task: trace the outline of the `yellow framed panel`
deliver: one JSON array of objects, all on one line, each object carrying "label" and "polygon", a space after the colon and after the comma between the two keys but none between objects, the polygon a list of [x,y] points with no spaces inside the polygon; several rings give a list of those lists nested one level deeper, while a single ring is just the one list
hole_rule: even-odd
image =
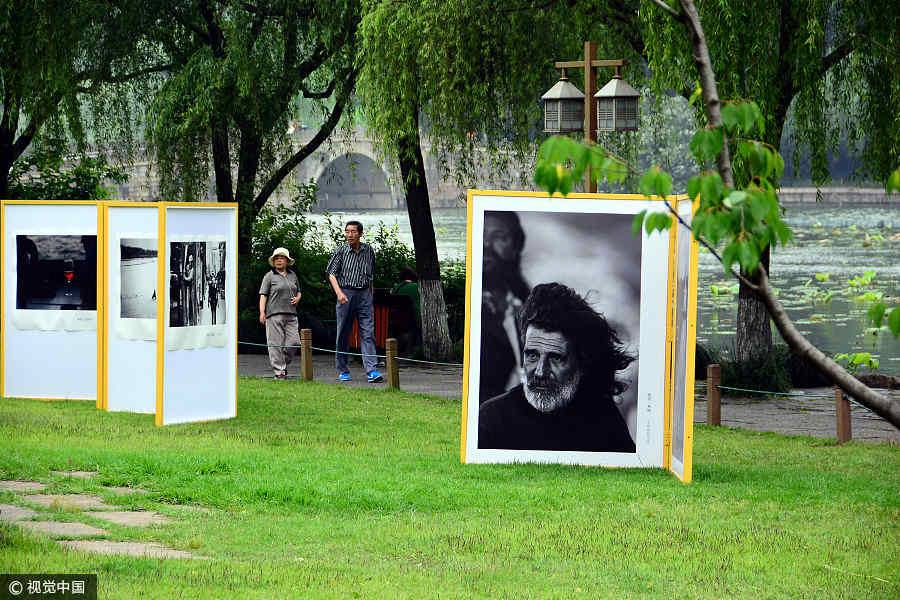
[{"label": "yellow framed panel", "polygon": [[[663,466],[665,454],[663,444],[666,403],[666,341],[670,261],[670,237],[644,234],[634,243],[631,228],[633,215],[645,209],[655,213],[667,210],[659,198],[651,200],[639,194],[571,194],[565,197],[527,191],[469,190],[467,197],[467,245],[466,314],[463,397],[460,458],[464,462],[553,462],[590,465],[632,467]],[[623,324],[617,320],[632,318],[641,324],[627,331],[641,339],[628,342],[640,348],[640,372],[631,371],[630,391],[634,393],[629,414],[625,403],[620,410],[637,420],[628,423],[635,441],[632,451],[573,448],[479,446],[479,416],[484,387],[480,388],[482,341],[483,248],[479,242],[483,237],[485,212],[512,212],[521,215],[526,240],[535,239],[542,249],[550,248],[548,262],[530,270],[544,278],[532,279],[531,285],[556,280],[585,296],[597,292],[588,302],[602,306],[616,296],[616,284],[621,289],[621,281],[607,281],[603,274],[614,268],[630,269],[633,278],[638,280],[640,303],[640,318],[626,316],[637,303],[621,304],[623,310],[614,309],[617,328]],[[586,250],[567,255],[573,243],[560,234],[570,229]],[[628,243],[637,244],[637,257],[620,261],[625,266],[617,267],[618,252],[632,252]],[[572,265],[582,261],[581,284],[570,283]],[[601,258],[588,259],[596,242],[602,242],[608,254]],[[585,290],[584,279],[594,279],[593,290]],[[522,251],[535,257],[537,246]],[[505,388],[512,394],[516,388]],[[608,308],[596,308],[602,313]]]},{"label": "yellow framed panel", "polygon": [[[182,422],[205,422],[235,417],[237,413],[237,281],[238,205],[234,203],[187,203],[166,202],[160,203],[159,234],[160,241],[158,283],[157,359],[158,364],[156,424],[160,426]],[[202,233],[195,233],[203,227],[186,232],[182,217],[176,218],[168,212],[172,209],[194,211],[210,209],[229,211],[233,213],[234,227],[226,233],[210,234],[210,237],[224,237],[226,242],[226,309],[231,316],[229,324],[227,319],[225,325],[233,330],[224,347],[235,354],[228,370],[233,373],[231,392],[234,401],[223,411],[210,407],[209,416],[203,416],[182,414],[174,417],[166,412],[167,403],[176,401],[167,393],[184,395],[188,391],[184,385],[173,382],[172,365],[179,372],[178,363],[166,363],[178,352],[198,352],[191,359],[192,365],[205,360],[203,353],[213,349],[202,346],[186,350],[171,347],[173,330],[178,327],[169,327],[168,314],[170,290],[167,288],[170,244],[182,238],[204,237]],[[198,405],[197,399],[203,399],[205,391],[202,386],[194,386],[195,376],[190,385],[191,406]],[[229,311],[227,305],[230,300],[232,305]]]},{"label": "yellow framed panel", "polygon": [[[678,223],[674,256],[675,272],[675,289],[673,297],[674,342],[673,349],[671,392],[671,410],[672,416],[670,429],[673,441],[668,468],[685,483],[690,482],[692,478],[693,420],[694,400],[694,378],[697,317],[697,292],[699,247],[690,230]],[[696,204],[685,198],[675,206],[680,218],[690,225]]]},{"label": "yellow framed panel", "polygon": [[674,346],[675,328],[674,330],[676,264],[675,257],[677,226],[677,219],[672,215],[673,225],[669,232],[668,272],[666,314],[666,362],[665,397],[664,438],[664,468],[669,469],[671,465],[672,439],[671,431],[672,423],[672,381],[674,369]]},{"label": "yellow framed panel", "polygon": [[[6,236],[10,227],[7,211],[10,207],[23,206],[91,206],[95,208],[96,214],[94,225],[97,248],[94,265],[97,273],[95,290],[96,298],[95,314],[96,318],[95,341],[95,367],[96,377],[93,394],[83,396],[76,393],[70,396],[48,396],[41,394],[16,393],[16,395],[44,401],[67,400],[93,400],[98,407],[102,403],[101,370],[103,335],[102,323],[104,306],[101,295],[103,283],[99,273],[103,267],[103,255],[100,248],[103,237],[103,225],[102,202],[85,200],[0,200],[0,244],[6,245]],[[7,365],[6,359],[12,349],[9,345],[10,330],[7,321],[16,305],[10,307],[6,297],[6,287],[8,283],[6,276],[6,262],[10,257],[4,252],[3,263],[0,272],[0,341],[0,396],[7,397],[9,382],[6,375]],[[49,228],[46,223],[35,225],[36,230]]]},{"label": "yellow framed panel", "polygon": [[[104,393],[104,410],[154,414],[156,409],[156,371],[157,355],[155,338],[157,326],[156,319],[147,318],[142,321],[122,318],[121,292],[123,283],[122,279],[120,246],[124,234],[138,238],[156,238],[157,252],[159,245],[155,220],[148,223],[148,219],[156,219],[160,209],[157,203],[125,201],[107,201],[103,203],[105,237],[104,298],[108,299],[103,324],[105,330],[102,381]],[[130,381],[123,381],[123,373],[139,373]],[[158,271],[153,271],[153,287],[157,288]],[[153,373],[146,373],[150,364],[154,365]],[[146,321],[152,321],[152,330],[148,330]],[[137,386],[139,391],[135,393],[128,386]],[[112,264],[114,257],[118,262]]]},{"label": "yellow framed panel", "polygon": [[163,426],[165,361],[165,346],[164,342],[165,330],[165,308],[167,300],[166,276],[167,248],[166,240],[167,236],[166,221],[167,213],[166,208],[169,203],[161,203],[158,215],[158,238],[159,242],[158,259],[157,325],[157,367],[156,372],[157,376],[156,389],[157,397],[155,417],[155,425]]}]

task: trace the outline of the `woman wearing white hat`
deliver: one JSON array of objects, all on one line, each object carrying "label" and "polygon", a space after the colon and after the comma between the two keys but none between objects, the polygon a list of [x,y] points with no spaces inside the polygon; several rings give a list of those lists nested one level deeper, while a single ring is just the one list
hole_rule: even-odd
[{"label": "woman wearing white hat", "polygon": [[299,329],[296,306],[301,297],[297,275],[287,267],[295,262],[286,248],[280,247],[274,250],[268,261],[273,268],[264,277],[260,286],[259,315],[260,323],[265,325],[270,362],[276,379],[286,379],[286,370],[300,344]]}]

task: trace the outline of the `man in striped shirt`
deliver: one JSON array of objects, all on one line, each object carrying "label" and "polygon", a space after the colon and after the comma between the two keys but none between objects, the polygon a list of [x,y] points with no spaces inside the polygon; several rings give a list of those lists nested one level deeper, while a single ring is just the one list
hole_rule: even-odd
[{"label": "man in striped shirt", "polygon": [[378,373],[374,332],[373,285],[375,257],[372,247],[360,241],[363,230],[362,224],[357,221],[348,221],[345,227],[345,235],[347,242],[336,248],[325,270],[337,298],[336,311],[337,326],[336,345],[336,367],[339,381],[350,381],[347,352],[354,319],[358,319],[363,362],[367,375],[367,380],[372,383],[384,381],[382,375]]}]

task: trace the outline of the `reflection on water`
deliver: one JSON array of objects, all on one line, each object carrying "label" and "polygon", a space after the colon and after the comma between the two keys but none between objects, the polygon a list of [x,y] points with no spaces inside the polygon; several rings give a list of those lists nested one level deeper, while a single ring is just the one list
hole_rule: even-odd
[{"label": "reflection on water", "polygon": [[[772,257],[772,280],[788,313],[803,334],[826,353],[869,351],[880,360],[879,372],[900,374],[900,342],[885,329],[870,331],[866,314],[874,298],[881,296],[890,307],[900,307],[900,207],[899,203],[892,205],[864,206],[793,205],[787,208],[785,220],[794,230],[795,242],[784,248],[778,247]],[[700,255],[698,343],[727,348],[733,345],[737,294],[729,291],[734,283],[709,253]],[[440,259],[465,259],[466,209],[458,208],[432,210]],[[389,226],[397,225],[401,240],[413,245],[406,211],[359,211],[351,214],[333,213],[340,219],[358,218],[371,231],[380,221]],[[865,281],[863,274],[868,269],[876,272],[868,284],[852,286],[848,280]],[[312,215],[315,220],[323,220],[322,215]],[[712,292],[713,285],[719,292],[717,296]]]}]

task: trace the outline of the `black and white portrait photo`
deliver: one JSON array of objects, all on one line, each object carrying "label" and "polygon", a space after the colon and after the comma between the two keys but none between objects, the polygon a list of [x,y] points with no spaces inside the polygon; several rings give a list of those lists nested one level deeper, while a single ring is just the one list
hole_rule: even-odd
[{"label": "black and white portrait photo", "polygon": [[169,256],[169,289],[170,327],[221,326],[226,323],[225,289],[226,269],[226,242],[215,240],[211,241],[171,242]]},{"label": "black and white portrait photo", "polygon": [[[608,203],[598,199],[495,197],[481,210],[472,211],[470,326],[467,341],[468,362],[466,411],[467,443],[482,462],[534,459],[579,462],[580,458],[565,458],[565,453],[597,453],[599,458],[587,460],[591,464],[605,464],[599,453],[616,453],[610,464],[637,464],[638,434],[647,440],[648,409],[639,423],[638,383],[642,372],[642,279],[646,236],[632,235],[633,214],[647,207],[645,202],[624,200]],[[664,381],[665,325],[666,279],[661,279],[659,314],[652,319],[662,338],[654,346],[648,375]],[[666,277],[667,239],[655,244]],[[661,421],[661,406],[652,402],[653,419]]]},{"label": "black and white portrait photo", "polygon": [[16,235],[16,308],[34,310],[68,310],[95,311],[97,304],[97,235]]},{"label": "black and white portrait photo", "polygon": [[158,242],[156,238],[122,238],[120,242],[120,317],[128,319],[155,319],[157,312],[158,254],[157,247]]}]

